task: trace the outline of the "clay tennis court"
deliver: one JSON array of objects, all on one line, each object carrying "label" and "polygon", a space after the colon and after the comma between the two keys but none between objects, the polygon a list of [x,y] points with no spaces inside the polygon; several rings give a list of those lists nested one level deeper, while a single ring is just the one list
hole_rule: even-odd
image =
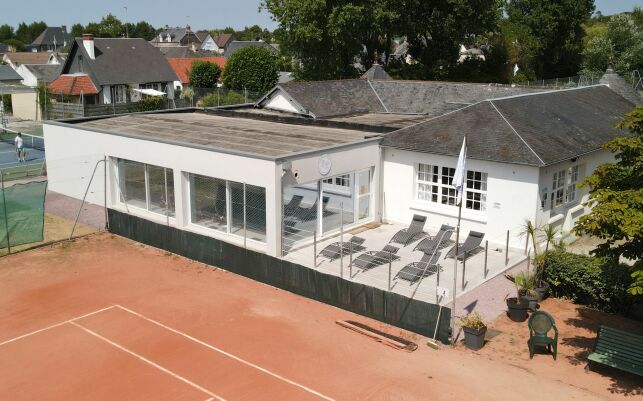
[{"label": "clay tennis court", "polygon": [[[598,399],[595,395],[555,380],[544,379],[517,367],[447,348],[434,350],[427,347],[425,338],[192,261],[107,234],[99,234],[65,243],[0,258],[0,399],[5,400],[407,400],[487,399],[491,400],[535,399],[545,394],[558,399]],[[418,350],[410,353],[388,347],[335,324],[337,319],[353,319],[418,343]]]}]

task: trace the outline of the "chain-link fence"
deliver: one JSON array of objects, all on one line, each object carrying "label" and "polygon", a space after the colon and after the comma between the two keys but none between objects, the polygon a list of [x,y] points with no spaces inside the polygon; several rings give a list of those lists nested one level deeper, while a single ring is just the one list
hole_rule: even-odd
[{"label": "chain-link fence", "polygon": [[0,170],[0,180],[2,184],[0,200],[0,248],[5,249],[10,252],[12,246],[14,247],[26,244],[43,241],[44,237],[44,215],[47,181],[40,181],[25,183],[20,183],[6,187]]},{"label": "chain-link fence", "polygon": [[175,103],[177,108],[184,107],[216,107],[242,104],[253,103],[260,99],[263,95],[262,93],[245,90],[234,90],[223,87],[215,88],[187,88],[181,91],[177,91],[175,98]]},{"label": "chain-link fence", "polygon": [[223,87],[209,88],[187,88],[176,90],[172,99],[166,96],[152,97],[138,95],[134,96],[126,96],[121,100],[102,105],[96,97],[76,96],[67,96],[49,92],[43,89],[39,91],[35,106],[44,120],[68,118],[88,117],[106,115],[113,115],[136,112],[174,109],[192,107],[215,107],[251,103],[256,102],[264,94],[247,90],[234,90]]}]

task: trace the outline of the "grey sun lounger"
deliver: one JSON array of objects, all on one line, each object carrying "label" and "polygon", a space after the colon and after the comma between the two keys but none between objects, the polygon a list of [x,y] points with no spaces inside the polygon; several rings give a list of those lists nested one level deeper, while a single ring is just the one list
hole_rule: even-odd
[{"label": "grey sun lounger", "polygon": [[289,216],[295,214],[299,208],[301,203],[303,199],[303,196],[299,195],[293,195],[288,204],[284,205],[284,216]]},{"label": "grey sun lounger", "polygon": [[455,231],[454,227],[444,224],[440,228],[437,234],[433,237],[428,237],[423,239],[415,246],[414,251],[418,250],[422,252],[430,254],[434,253],[436,249],[441,249],[453,244],[453,241],[449,240]]},{"label": "grey sun lounger", "polygon": [[401,244],[405,246],[412,242],[419,236],[424,234],[423,230],[426,220],[426,216],[419,215],[415,214],[408,228],[403,229],[397,232],[391,239],[388,243],[397,243]]},{"label": "grey sun lounger", "polygon": [[341,255],[350,255],[348,254],[359,252],[365,249],[363,245],[362,245],[365,241],[365,239],[357,236],[354,236],[348,241],[343,242],[343,247],[341,242],[335,242],[325,247],[319,254],[319,256],[323,256],[331,260],[338,259],[340,256],[340,251],[342,250]]},{"label": "grey sun lounger", "polygon": [[[314,220],[317,216],[318,199],[316,199],[313,205],[309,208],[298,208],[298,211],[295,217],[302,221]],[[330,198],[325,195],[322,200],[322,216],[329,202]]]},{"label": "grey sun lounger", "polygon": [[386,245],[382,250],[378,251],[368,251],[361,254],[357,258],[353,260],[352,265],[353,265],[364,270],[367,270],[380,265],[387,263],[389,259],[396,260],[400,258],[395,255],[400,248],[390,245]]},{"label": "grey sun lounger", "polygon": [[[479,249],[481,243],[484,236],[484,233],[474,231],[470,231],[464,243],[459,246],[458,253],[458,259],[461,260],[465,259]],[[451,258],[455,257],[456,247],[454,246],[448,253],[446,257]]]},{"label": "grey sun lounger", "polygon": [[396,278],[408,281],[411,285],[420,279],[420,278],[428,276],[437,272],[440,267],[437,263],[441,254],[440,252],[425,253],[419,262],[414,262],[406,265],[396,274]]}]

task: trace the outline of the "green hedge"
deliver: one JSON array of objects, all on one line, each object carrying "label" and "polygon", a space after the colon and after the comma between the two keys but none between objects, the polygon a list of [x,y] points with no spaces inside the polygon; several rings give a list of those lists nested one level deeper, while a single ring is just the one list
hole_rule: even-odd
[{"label": "green hedge", "polygon": [[553,251],[546,254],[543,278],[550,284],[553,296],[568,298],[573,302],[608,312],[626,313],[632,305],[632,300],[627,291],[632,279],[630,275],[629,267],[609,259],[575,254],[562,251]]}]

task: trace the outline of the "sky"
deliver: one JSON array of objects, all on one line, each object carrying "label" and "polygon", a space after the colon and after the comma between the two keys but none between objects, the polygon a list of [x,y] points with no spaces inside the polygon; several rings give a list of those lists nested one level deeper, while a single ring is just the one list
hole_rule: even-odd
[{"label": "sky", "polygon": [[[193,29],[205,29],[222,28],[229,26],[238,29],[255,24],[272,29],[276,28],[276,23],[271,20],[267,12],[258,12],[259,0],[93,0],[22,0],[18,1],[2,0],[0,4],[0,24],[9,24],[15,27],[19,22],[44,21],[50,26],[71,25],[78,22],[85,24],[99,20],[103,16],[111,12],[123,21],[136,22],[144,19],[156,27],[167,25],[174,26],[183,26],[188,22]],[[605,15],[631,10],[635,5],[643,6],[643,0],[595,0],[597,9]]]}]

